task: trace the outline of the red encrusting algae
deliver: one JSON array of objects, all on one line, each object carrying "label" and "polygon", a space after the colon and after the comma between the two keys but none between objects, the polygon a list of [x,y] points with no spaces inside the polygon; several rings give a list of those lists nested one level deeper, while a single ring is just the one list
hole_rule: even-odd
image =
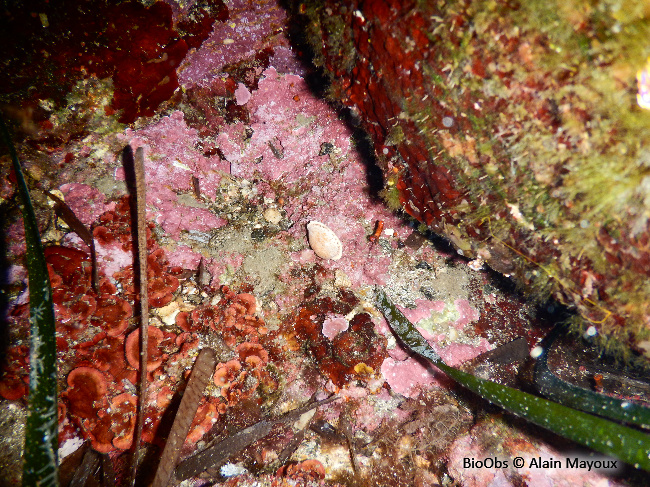
[{"label": "red encrusting algae", "polygon": [[358,302],[357,298],[347,291],[341,290],[336,300],[329,297],[312,299],[301,306],[294,316],[287,333],[294,347],[306,349],[319,365],[319,371],[338,387],[344,387],[350,380],[368,378],[369,374],[379,370],[383,361],[387,357],[385,337],[377,334],[369,313],[357,313],[350,321],[350,326],[331,340],[323,334],[323,324],[329,315],[335,314],[346,315],[350,314]]},{"label": "red encrusting algae", "polygon": [[[128,449],[132,442],[136,399],[134,395],[139,366],[139,331],[133,322],[135,290],[132,265],[124,266],[108,277],[102,271],[103,259],[99,258],[99,294],[91,287],[91,262],[88,253],[71,247],[51,246],[45,250],[56,309],[59,350],[66,354],[68,367],[67,386],[62,392],[61,414],[77,426],[96,451],[105,453]],[[238,294],[224,286],[220,289],[222,297],[216,306],[200,305],[190,312],[179,313],[176,319],[178,327],[149,326],[149,364],[146,371],[151,375],[151,387],[161,391],[146,406],[147,427],[143,433],[144,441],[156,441],[156,432],[161,418],[200,346],[201,336],[218,331],[236,351],[231,352],[240,359],[221,364],[214,379],[219,389],[205,399],[193,424],[189,438],[190,443],[198,441],[229,408],[254,395],[261,385],[268,391],[277,389],[278,381],[267,369],[269,354],[261,342],[267,332],[264,322],[256,313],[257,301],[253,295],[245,293]],[[172,302],[179,289],[183,269],[169,265],[164,251],[151,236],[150,227],[147,247],[149,294],[152,308],[159,308]],[[124,197],[110,210],[100,216],[94,233],[100,247],[128,253],[132,248],[128,197]],[[9,363],[0,386],[0,393],[5,399],[18,400],[27,393],[27,347],[17,346],[9,350]],[[27,306],[14,308],[15,319],[27,317]],[[232,372],[224,382],[218,379],[224,368]],[[67,425],[64,437],[71,435]]]}]

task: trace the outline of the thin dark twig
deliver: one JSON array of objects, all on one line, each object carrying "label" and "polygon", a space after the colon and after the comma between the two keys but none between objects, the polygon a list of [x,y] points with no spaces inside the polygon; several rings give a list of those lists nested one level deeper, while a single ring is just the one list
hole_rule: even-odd
[{"label": "thin dark twig", "polygon": [[90,249],[92,269],[92,285],[95,292],[99,293],[99,289],[98,268],[93,234],[79,219],[70,207],[61,199],[51,192],[46,191],[47,196],[55,203],[54,209],[56,214],[77,234]]},{"label": "thin dark twig", "polygon": [[358,464],[356,456],[356,447],[353,434],[351,417],[352,411],[351,412],[349,405],[340,417],[340,429],[346,440],[349,452],[354,475],[357,476],[359,472]]},{"label": "thin dark twig", "polygon": [[101,459],[100,454],[89,447],[87,443],[82,447],[86,449],[81,462],[75,470],[73,476],[68,485],[68,487],[84,487],[91,476],[96,476],[100,466]]},{"label": "thin dark twig", "polygon": [[147,269],[145,195],[144,150],[140,146],[135,152],[134,166],[136,190],[136,199],[137,247],[139,270],[140,302],[140,373],[138,409],[131,468],[131,485],[135,487],[137,468],[139,460],[141,439],[144,425],[144,416],[147,392],[148,337],[148,328],[149,314]]},{"label": "thin dark twig", "polygon": [[217,361],[217,356],[214,350],[210,348],[202,348],[196,360],[181,402],[177,412],[169,435],[153,482],[153,487],[165,487],[169,483],[178,459],[181,448],[188,434],[189,430],[205,388],[214,373]]}]

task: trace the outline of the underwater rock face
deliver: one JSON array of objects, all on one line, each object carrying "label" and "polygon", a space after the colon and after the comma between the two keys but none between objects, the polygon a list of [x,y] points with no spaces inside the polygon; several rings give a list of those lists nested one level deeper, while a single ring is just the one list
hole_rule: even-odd
[{"label": "underwater rock face", "polygon": [[[515,452],[520,444],[529,452],[548,451],[520,440],[522,427],[499,419],[503,414],[461,401],[453,383],[417,362],[398,341],[372,303],[372,288],[380,285],[448,364],[514,385],[520,363],[484,363],[487,352],[501,360],[521,360],[550,328],[536,317],[533,305],[501,288],[501,280],[483,270],[481,258],[467,264],[446,246],[435,247],[401,215],[394,214],[376,196],[378,180],[345,119],[311,89],[314,76],[289,41],[286,13],[275,0],[229,0],[226,18],[202,19],[198,11],[220,13],[221,0],[169,2],[174,20],[167,33],[177,32],[190,48],[172,77],[181,87],[156,108],[145,95],[130,114],[156,112],[127,125],[118,122],[125,112],[115,111],[115,87],[110,78],[99,79],[92,73],[76,84],[61,106],[55,98],[30,91],[39,112],[13,111],[10,118],[34,127],[17,130],[18,151],[30,177],[52,283],[57,329],[61,471],[74,475],[87,452],[109,451],[116,485],[125,485],[134,427],[138,361],[134,359],[138,310],[134,267],[129,174],[120,155],[127,144],[144,150],[150,318],[148,399],[143,444],[156,464],[182,388],[198,352],[209,346],[223,354],[202,398],[181,455],[189,455],[211,438],[228,437],[235,429],[260,425],[318,394],[335,394],[342,398],[283,426],[236,456],[211,478],[215,485],[239,486],[295,484],[404,486],[470,484],[474,477],[459,471],[458,460],[463,450],[494,455],[492,447]],[[6,232],[10,258],[10,342],[0,376],[0,425],[9,417],[0,445],[23,445],[18,418],[24,418],[29,367],[28,320],[23,222],[14,218]],[[41,189],[55,191],[95,236],[99,283],[92,287],[92,259],[84,242],[49,205]],[[312,218],[332,229],[344,250],[339,260],[319,258],[310,248],[305,228]],[[0,157],[0,198],[10,199],[16,189],[6,156]],[[0,487],[21,466],[19,447],[10,473],[6,454],[0,454]],[[200,45],[189,45],[187,17],[209,37]],[[154,21],[139,27],[138,43],[159,32]],[[579,377],[588,388],[598,377],[586,368]],[[507,345],[517,337],[524,351],[515,357]],[[52,29],[56,19],[46,7],[32,12],[45,13]],[[149,11],[168,13],[167,7],[149,2]],[[18,212],[11,202],[0,200],[0,207]],[[168,92],[168,82],[150,95]],[[522,482],[515,471],[512,483]]]},{"label": "underwater rock face", "polygon": [[541,301],[551,296],[578,309],[582,327],[595,326],[602,334],[619,340],[630,350],[650,357],[650,324],[646,306],[650,293],[646,282],[650,274],[649,221],[650,185],[649,168],[650,113],[639,105],[648,87],[637,88],[637,74],[647,64],[650,20],[647,8],[618,10],[603,2],[587,6],[563,2],[504,2],[466,1],[448,3],[378,0],[364,1],[330,1],[298,4],[294,14],[305,22],[316,60],[331,76],[330,94],[352,108],[371,137],[386,179],[385,200],[448,238],[465,257],[482,259],[494,269],[513,278]]}]

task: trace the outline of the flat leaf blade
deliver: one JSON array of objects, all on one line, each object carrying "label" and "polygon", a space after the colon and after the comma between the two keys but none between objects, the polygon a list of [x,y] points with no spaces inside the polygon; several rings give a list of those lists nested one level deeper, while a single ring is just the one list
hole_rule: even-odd
[{"label": "flat leaf blade", "polygon": [[386,318],[390,326],[402,341],[413,351],[432,361],[441,370],[465,387],[491,402],[527,420],[545,428],[561,436],[645,470],[650,471],[650,435],[605,419],[585,413],[509,387],[479,378],[467,373],[446,365],[415,327],[388,298],[381,289],[376,289],[376,305]]},{"label": "flat leaf blade", "polygon": [[30,311],[30,380],[23,464],[23,485],[58,486],[58,421],[55,322],[50,281],[34,211],[18,158],[10,138],[4,119],[0,118],[0,127],[5,144],[9,150],[16,176],[22,214],[25,228],[26,258],[29,277]]}]

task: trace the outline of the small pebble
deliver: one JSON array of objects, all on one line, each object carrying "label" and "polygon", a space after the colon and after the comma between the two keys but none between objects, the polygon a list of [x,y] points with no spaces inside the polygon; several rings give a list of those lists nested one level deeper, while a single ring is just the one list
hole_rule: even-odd
[{"label": "small pebble", "polygon": [[246,468],[240,464],[227,463],[220,468],[221,475],[227,478],[233,477],[244,474],[248,472]]},{"label": "small pebble", "polygon": [[264,210],[263,215],[263,216],[267,222],[278,225],[277,224],[281,221],[282,217],[281,213],[275,208],[270,207]]},{"label": "small pebble", "polygon": [[340,240],[332,230],[322,223],[317,221],[310,221],[307,226],[309,244],[316,254],[318,256],[323,259],[339,260],[342,255],[342,244]]},{"label": "small pebble", "polygon": [[530,354],[531,358],[536,359],[543,353],[544,349],[540,346],[535,346],[530,352]]}]

